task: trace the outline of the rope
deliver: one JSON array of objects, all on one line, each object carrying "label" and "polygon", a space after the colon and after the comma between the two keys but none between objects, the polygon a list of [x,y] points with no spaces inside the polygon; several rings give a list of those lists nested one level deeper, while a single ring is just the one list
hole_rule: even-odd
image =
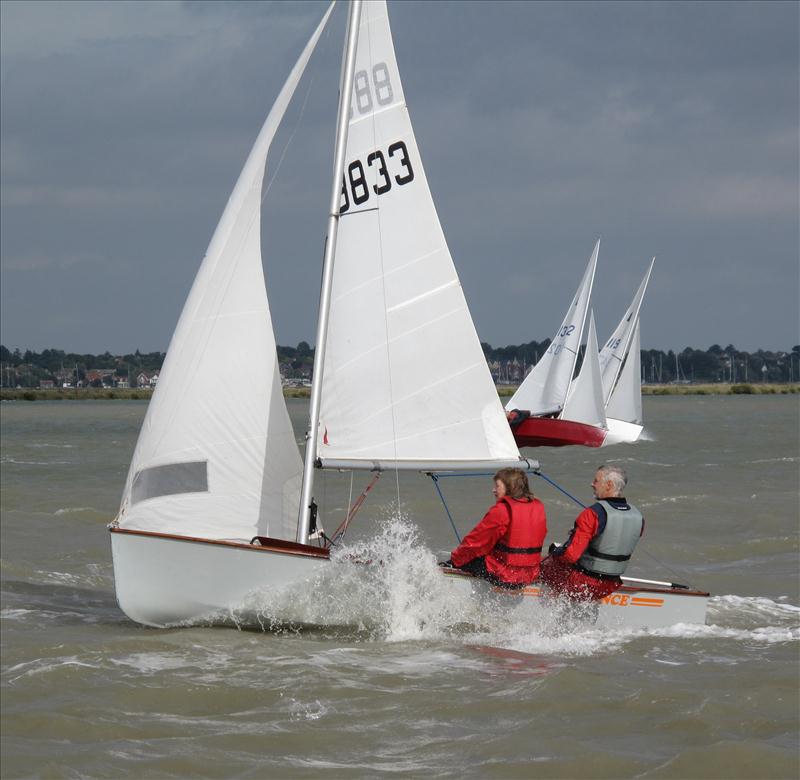
[{"label": "rope", "polygon": [[[649,552],[644,547],[640,550],[653,561],[668,571],[671,575],[677,579],[685,578],[689,579],[689,573],[685,571],[681,573],[676,571],[668,565]],[[674,587],[676,583],[671,583]],[[682,587],[689,587],[687,586],[679,586]]]},{"label": "rope", "polygon": [[345,519],[336,530],[331,538],[326,540],[330,542],[328,546],[332,546],[343,539],[348,526],[351,521],[364,502],[367,495],[380,478],[383,472],[377,471],[371,482],[365,488],[350,508]]}]

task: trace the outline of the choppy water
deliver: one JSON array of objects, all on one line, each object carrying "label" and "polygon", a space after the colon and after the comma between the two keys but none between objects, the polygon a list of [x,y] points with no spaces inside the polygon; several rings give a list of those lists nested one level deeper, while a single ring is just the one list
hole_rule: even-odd
[{"label": "choppy water", "polygon": [[[385,562],[367,573],[342,561],[319,591],[309,591],[290,604],[263,610],[264,631],[229,628],[144,629],[128,621],[116,606],[106,523],[113,517],[145,406],[138,402],[5,403],[2,407],[2,777],[343,777],[410,776],[498,778],[794,778],[798,776],[798,674],[800,622],[798,583],[798,400],[792,396],[645,398],[650,441],[607,450],[539,450],[544,472],[587,501],[593,468],[604,459],[623,463],[632,475],[628,493],[648,517],[647,532],[629,574],[687,582],[714,593],[706,626],[678,625],[656,631],[607,631],[520,620],[473,604],[442,599],[433,560],[453,546],[453,533],[430,483],[409,475],[400,481],[400,517],[391,508],[399,485],[387,474],[354,523],[350,547]],[[490,503],[488,479],[452,479],[441,484],[459,528],[467,531]],[[562,540],[576,512],[568,499],[539,480],[534,486],[547,507],[552,540]],[[338,475],[319,488],[329,530],[341,519],[351,485]],[[306,404],[293,402],[292,414],[301,426]]]}]

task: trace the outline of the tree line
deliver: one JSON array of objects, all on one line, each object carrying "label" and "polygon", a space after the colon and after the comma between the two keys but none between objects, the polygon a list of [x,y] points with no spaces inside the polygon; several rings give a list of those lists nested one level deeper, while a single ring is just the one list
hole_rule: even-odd
[{"label": "tree line", "polygon": [[[787,351],[757,350],[749,353],[730,345],[725,347],[715,344],[705,350],[687,347],[680,351],[641,350],[643,380],[652,383],[693,382],[795,382],[800,380],[800,344]],[[75,353],[57,349],[46,349],[41,352],[8,348],[0,344],[0,379],[4,387],[37,387],[42,380],[83,382],[91,370],[110,371],[116,379],[130,379],[142,372],[151,373],[159,371],[165,358],[165,352],[135,352],[116,356],[107,351],[101,354]],[[550,339],[541,342],[533,341],[524,344],[493,347],[489,343],[482,342],[484,354],[496,377],[506,376],[509,381],[521,378],[545,353],[550,344]],[[278,345],[277,352],[282,371],[286,374],[297,372],[308,374],[313,363],[314,349],[304,340],[295,347]]]},{"label": "tree line", "polygon": [[[659,384],[682,382],[710,383],[721,382],[766,382],[779,383],[800,381],[800,344],[787,351],[772,351],[760,349],[752,352],[741,350],[730,344],[724,348],[717,343],[705,350],[687,347],[680,351],[641,350],[642,377],[645,382]],[[523,344],[495,348],[482,341],[483,351],[489,363],[522,365],[523,372],[536,364],[550,345],[550,338],[542,342],[533,341]]]}]

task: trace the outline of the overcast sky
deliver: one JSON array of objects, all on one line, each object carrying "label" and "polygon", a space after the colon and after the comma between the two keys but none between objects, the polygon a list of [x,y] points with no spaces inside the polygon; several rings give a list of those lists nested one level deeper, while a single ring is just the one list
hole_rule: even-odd
[{"label": "overcast sky", "polygon": [[[734,344],[738,349],[789,349],[800,341],[798,258],[798,3],[619,3],[389,2],[390,16],[405,93],[433,196],[481,339],[497,346],[551,337],[562,319],[597,237],[603,237],[593,303],[601,342],[607,338],[639,284],[651,256],[658,258],[642,314],[642,347],[666,349]],[[166,349],[192,279],[257,132],[289,70],[324,10],[326,3],[20,2],[0,2],[2,131],[1,340],[8,347],[118,353]],[[270,164],[285,156],[264,204],[265,265],[278,343],[314,341],[344,10],[338,7],[274,147]]]}]

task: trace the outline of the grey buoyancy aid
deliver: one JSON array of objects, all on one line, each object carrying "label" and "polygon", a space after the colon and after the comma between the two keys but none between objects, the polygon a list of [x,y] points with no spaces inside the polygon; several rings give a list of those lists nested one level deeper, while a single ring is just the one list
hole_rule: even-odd
[{"label": "grey buoyancy aid", "polygon": [[643,530],[643,516],[634,506],[627,504],[616,506],[606,500],[597,501],[606,512],[605,526],[591,541],[576,564],[588,572],[611,576],[621,576],[624,572]]}]

